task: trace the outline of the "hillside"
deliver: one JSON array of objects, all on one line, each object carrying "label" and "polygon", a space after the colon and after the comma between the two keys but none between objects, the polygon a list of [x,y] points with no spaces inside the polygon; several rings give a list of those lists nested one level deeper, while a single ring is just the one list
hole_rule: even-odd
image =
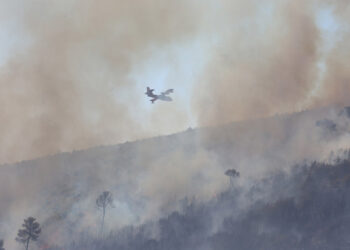
[{"label": "hillside", "polygon": [[[254,211],[257,203],[262,204],[259,211],[274,209],[265,204],[289,204],[288,197],[302,197],[299,188],[302,184],[289,181],[295,171],[295,165],[306,165],[314,161],[334,163],[334,158],[347,159],[347,151],[341,150],[350,148],[348,108],[331,107],[256,120],[233,123],[211,128],[190,129],[181,133],[110,146],[97,147],[86,150],[64,153],[0,167],[0,238],[5,238],[5,244],[14,250],[21,247],[12,241],[23,219],[28,216],[35,216],[42,226],[43,231],[38,244],[42,246],[60,246],[69,244],[81,237],[96,238],[100,220],[100,213],[96,207],[95,200],[102,191],[109,190],[114,196],[114,208],[107,212],[106,231],[113,232],[130,227],[137,227],[151,223],[152,227],[150,239],[159,240],[162,236],[162,221],[166,224],[168,216],[183,217],[175,211],[181,211],[185,199],[193,199],[204,206],[216,206],[222,208],[218,219],[214,216],[210,225],[197,224],[198,230],[206,230],[206,239],[216,246],[219,239],[232,236],[219,233],[228,226],[232,213],[241,218],[251,219],[244,211]],[[225,205],[225,198],[228,194],[229,182],[224,173],[228,168],[236,168],[242,175],[237,179],[236,188],[242,197],[251,195],[251,199],[236,200],[237,208],[233,212],[227,210],[231,201]],[[278,181],[279,175],[285,176],[286,182],[275,185],[271,178]],[[190,246],[188,242],[182,246],[173,245],[173,249],[185,249]],[[269,183],[262,187],[257,187],[255,183]],[[229,249],[223,245],[218,245],[215,249]],[[346,182],[338,177],[333,180],[339,182]],[[154,249],[158,249],[160,243],[151,241],[156,244]],[[129,249],[148,249],[141,246]],[[183,222],[177,222],[180,229]],[[264,216],[260,215],[259,219],[264,220]],[[172,249],[169,244],[166,249]]]},{"label": "hillside", "polygon": [[[250,190],[250,196],[246,197],[240,188],[236,187],[223,192],[216,197],[207,202],[183,201],[182,208],[154,222],[135,227],[130,226],[124,228],[120,231],[111,233],[103,240],[96,239],[78,238],[74,244],[67,245],[62,248],[57,247],[47,248],[52,250],[63,249],[88,249],[153,250],[168,249],[172,250],[193,249],[210,249],[227,250],[231,249],[294,250],[300,249],[317,250],[349,249],[350,245],[348,238],[350,231],[350,160],[342,160],[332,165],[317,163],[294,167],[294,174],[288,175],[282,172],[258,182]],[[253,200],[254,195],[261,196],[260,192],[265,192],[270,188],[282,189],[287,185],[294,185],[295,192],[285,196],[276,196],[274,200],[267,202],[263,199],[257,199],[244,211],[236,212],[240,210],[239,204],[245,200]],[[153,232],[156,226],[160,232],[155,237]],[[350,158],[350,152],[346,153]]]}]

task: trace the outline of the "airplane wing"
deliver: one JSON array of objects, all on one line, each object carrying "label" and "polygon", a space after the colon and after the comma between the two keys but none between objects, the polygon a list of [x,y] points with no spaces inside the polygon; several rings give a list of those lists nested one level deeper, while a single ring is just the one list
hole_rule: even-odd
[{"label": "airplane wing", "polygon": [[167,95],[174,92],[174,90],[173,89],[169,89],[164,92],[162,92],[163,95]]}]

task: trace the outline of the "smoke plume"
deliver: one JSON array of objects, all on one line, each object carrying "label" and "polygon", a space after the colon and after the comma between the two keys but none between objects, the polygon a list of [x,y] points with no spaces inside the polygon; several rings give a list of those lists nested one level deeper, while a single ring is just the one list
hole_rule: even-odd
[{"label": "smoke plume", "polygon": [[[4,1],[0,21],[4,27],[13,27],[13,33],[18,41],[0,69],[1,145],[0,162],[10,162],[102,144],[110,144],[155,135],[160,131],[172,132],[189,124],[189,118],[183,115],[188,107],[180,102],[166,108],[156,108],[152,111],[144,109],[139,93],[144,91],[133,75],[140,64],[152,60],[157,51],[165,51],[183,47],[187,44],[196,44],[203,55],[201,61],[191,63],[176,60],[173,52],[168,54],[168,60],[173,70],[167,79],[174,88],[183,85],[175,83],[178,64],[200,65],[193,76],[190,89],[192,115],[199,126],[248,119],[332,104],[347,104],[348,80],[347,56],[349,35],[347,24],[348,8],[344,7],[344,1],[277,1],[266,3],[254,0],[246,1],[186,1],[166,2],[153,0],[129,3],[121,1],[62,1],[49,4],[45,1]],[[317,25],[317,13],[325,9],[331,10],[331,16],[340,28],[326,39],[322,34],[322,28]],[[331,40],[333,44],[325,53],[322,49],[326,40]],[[138,115],[144,112],[149,115]],[[157,68],[152,71],[157,74]]]}]

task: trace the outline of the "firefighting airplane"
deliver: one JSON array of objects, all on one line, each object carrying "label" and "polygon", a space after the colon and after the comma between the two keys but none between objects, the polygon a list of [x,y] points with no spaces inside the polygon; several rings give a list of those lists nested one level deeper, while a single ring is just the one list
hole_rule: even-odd
[{"label": "firefighting airplane", "polygon": [[168,101],[172,101],[172,98],[168,96],[169,94],[174,92],[174,90],[173,89],[169,89],[164,92],[161,92],[160,96],[153,93],[154,89],[149,89],[151,88],[147,87],[147,91],[145,93],[147,96],[153,98],[150,100],[152,103],[152,104],[157,100]]}]

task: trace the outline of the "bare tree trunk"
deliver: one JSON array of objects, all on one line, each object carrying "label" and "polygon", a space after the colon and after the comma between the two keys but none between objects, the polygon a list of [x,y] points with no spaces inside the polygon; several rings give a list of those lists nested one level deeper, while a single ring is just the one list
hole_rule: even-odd
[{"label": "bare tree trunk", "polygon": [[101,232],[101,237],[103,237],[104,222],[105,214],[105,207],[103,207],[103,215],[102,219]]},{"label": "bare tree trunk", "polygon": [[26,250],[28,250],[30,238],[29,240],[29,237],[26,243]]}]

